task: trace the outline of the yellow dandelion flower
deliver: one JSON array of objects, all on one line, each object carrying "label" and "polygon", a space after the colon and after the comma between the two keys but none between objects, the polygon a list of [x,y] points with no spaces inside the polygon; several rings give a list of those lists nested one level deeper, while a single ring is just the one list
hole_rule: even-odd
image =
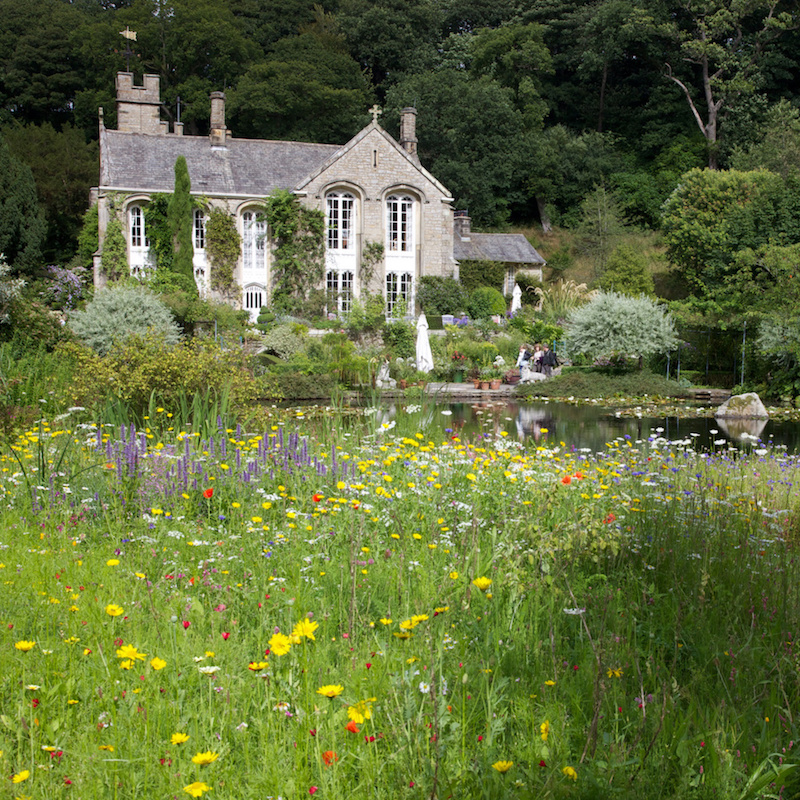
[{"label": "yellow dandelion flower", "polygon": [[282,656],[289,652],[291,648],[291,641],[288,636],[281,633],[275,633],[269,640],[270,651],[277,656]]},{"label": "yellow dandelion flower", "polygon": [[184,787],[183,786],[183,791],[187,793],[194,798],[198,798],[202,797],[203,793],[207,791],[211,791],[212,787],[203,782],[197,781]]},{"label": "yellow dandelion flower", "polygon": [[509,761],[504,761],[500,760],[491,765],[497,772],[501,773],[505,773],[510,770],[513,766],[515,762]]},{"label": "yellow dandelion flower", "polygon": [[476,586],[480,591],[485,591],[491,586],[492,580],[486,577],[478,577],[472,581],[472,584]]},{"label": "yellow dandelion flower", "polygon": [[170,741],[172,745],[178,745],[186,742],[190,738],[189,735],[182,732],[177,732],[171,735]]},{"label": "yellow dandelion flower", "polygon": [[154,657],[150,662],[152,669],[157,671],[163,669],[167,665],[166,661],[158,657]]},{"label": "yellow dandelion flower", "polygon": [[31,650],[35,647],[36,643],[35,641],[30,641],[20,640],[14,644],[16,649],[22,652],[27,652]]},{"label": "yellow dandelion flower", "polygon": [[562,769],[562,773],[568,778],[574,781],[577,781],[577,772],[572,766],[566,766]]},{"label": "yellow dandelion flower", "polygon": [[124,613],[124,609],[118,605],[114,604],[110,604],[106,606],[105,611],[109,616],[114,617],[120,616]]}]

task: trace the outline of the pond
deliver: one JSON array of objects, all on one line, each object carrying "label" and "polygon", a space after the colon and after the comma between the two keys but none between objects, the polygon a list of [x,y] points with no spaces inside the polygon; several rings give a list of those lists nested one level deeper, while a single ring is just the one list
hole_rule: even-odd
[{"label": "pond", "polygon": [[495,436],[504,432],[508,437],[533,446],[563,443],[570,449],[588,448],[592,451],[604,450],[606,443],[622,437],[641,442],[652,437],[662,437],[668,441],[694,439],[696,449],[716,449],[731,446],[744,450],[757,445],[759,441],[787,447],[788,452],[800,451],[800,423],[782,420],[741,420],[724,422],[708,416],[685,417],[644,415],[653,413],[651,408],[639,416],[628,416],[612,407],[556,401],[520,402],[504,399],[488,402],[465,402],[418,405],[386,404],[375,409],[381,423],[397,422],[403,415],[423,414],[427,425],[443,434],[471,439],[484,434]]}]

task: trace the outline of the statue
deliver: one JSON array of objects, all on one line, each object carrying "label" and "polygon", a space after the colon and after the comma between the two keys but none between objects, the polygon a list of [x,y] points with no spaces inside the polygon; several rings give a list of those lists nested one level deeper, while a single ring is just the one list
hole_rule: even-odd
[{"label": "statue", "polygon": [[376,388],[381,389],[396,389],[396,381],[390,377],[390,365],[388,360],[384,360],[379,370],[376,380]]}]

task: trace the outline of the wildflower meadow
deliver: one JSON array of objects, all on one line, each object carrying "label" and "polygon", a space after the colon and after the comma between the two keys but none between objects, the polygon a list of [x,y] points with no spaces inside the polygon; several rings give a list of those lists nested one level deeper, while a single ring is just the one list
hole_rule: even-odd
[{"label": "wildflower meadow", "polygon": [[304,798],[744,798],[798,796],[799,689],[798,458],[778,448],[697,452],[691,441],[619,439],[598,453],[577,451],[547,438],[527,447],[500,433],[466,439],[432,430],[433,408],[423,408],[394,427],[369,416],[348,420],[328,409],[272,412],[258,431],[226,423],[195,431],[158,407],[141,426],[106,423],[77,407],[59,418],[41,420],[6,445],[0,457],[0,743],[4,798]]}]

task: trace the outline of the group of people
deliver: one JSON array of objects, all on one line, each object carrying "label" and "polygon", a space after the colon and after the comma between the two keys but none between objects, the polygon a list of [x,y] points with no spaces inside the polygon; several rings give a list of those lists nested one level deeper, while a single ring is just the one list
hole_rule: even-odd
[{"label": "group of people", "polygon": [[553,369],[558,363],[555,352],[551,350],[547,343],[543,344],[536,343],[531,350],[526,344],[521,345],[516,365],[520,369],[521,381],[542,379],[533,376],[540,375],[546,378],[551,377]]}]

